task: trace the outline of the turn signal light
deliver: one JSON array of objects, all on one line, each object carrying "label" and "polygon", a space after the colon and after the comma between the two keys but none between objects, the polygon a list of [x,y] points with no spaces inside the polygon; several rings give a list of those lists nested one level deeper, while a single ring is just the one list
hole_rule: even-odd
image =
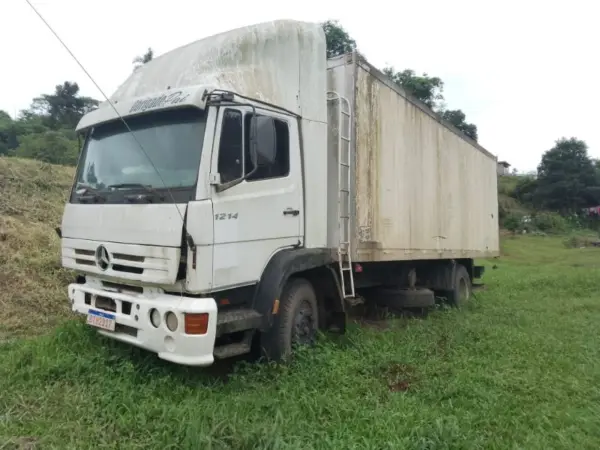
[{"label": "turn signal light", "polygon": [[209,313],[189,313],[185,315],[185,334],[196,335],[202,335],[207,333],[209,318]]}]

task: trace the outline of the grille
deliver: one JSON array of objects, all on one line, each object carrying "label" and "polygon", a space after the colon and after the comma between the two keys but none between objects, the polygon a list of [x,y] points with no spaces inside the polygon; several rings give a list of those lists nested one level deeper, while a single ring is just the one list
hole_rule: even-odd
[{"label": "grille", "polygon": [[173,284],[177,279],[177,275],[180,264],[181,248],[157,247],[142,245],[92,241],[76,239],[62,238],[62,264],[66,268],[99,275],[103,277],[111,277],[118,278],[122,281],[129,280],[148,282],[155,284]]}]

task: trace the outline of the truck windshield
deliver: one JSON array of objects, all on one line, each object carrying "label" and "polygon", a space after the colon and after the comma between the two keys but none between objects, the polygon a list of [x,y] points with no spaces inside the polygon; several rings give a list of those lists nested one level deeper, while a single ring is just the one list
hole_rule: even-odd
[{"label": "truck windshield", "polygon": [[[94,128],[87,137],[78,167],[76,182],[71,198],[71,202],[82,202],[91,197],[110,203],[124,203],[133,198],[147,198],[151,201],[170,202],[186,202],[192,199],[195,191],[205,129],[206,119],[204,111],[193,108],[163,111],[125,119],[131,133],[121,120],[104,124]],[[132,193],[144,195],[132,196]]]}]

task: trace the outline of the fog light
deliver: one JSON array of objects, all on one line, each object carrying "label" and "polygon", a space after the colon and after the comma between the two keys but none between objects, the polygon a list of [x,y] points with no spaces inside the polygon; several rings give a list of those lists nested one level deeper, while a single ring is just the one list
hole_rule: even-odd
[{"label": "fog light", "polygon": [[151,324],[156,328],[160,327],[161,319],[160,313],[157,310],[153,308],[150,312],[150,318]]},{"label": "fog light", "polygon": [[165,317],[166,324],[168,329],[173,332],[177,330],[178,324],[178,320],[176,315],[172,312],[168,312]]}]

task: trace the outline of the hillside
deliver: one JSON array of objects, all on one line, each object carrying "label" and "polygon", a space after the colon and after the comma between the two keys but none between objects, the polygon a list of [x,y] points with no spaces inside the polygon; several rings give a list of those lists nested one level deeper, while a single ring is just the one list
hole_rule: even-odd
[{"label": "hillside", "polygon": [[513,193],[521,178],[518,176],[498,176],[498,195],[499,209],[505,211],[505,214],[516,213],[527,214],[529,211],[514,198],[512,197]]},{"label": "hillside", "polygon": [[69,312],[64,285],[73,277],[60,267],[60,243],[54,229],[60,222],[64,202],[73,177],[73,168],[51,165],[32,160],[0,157],[0,342],[8,336],[37,334],[60,322]]}]

